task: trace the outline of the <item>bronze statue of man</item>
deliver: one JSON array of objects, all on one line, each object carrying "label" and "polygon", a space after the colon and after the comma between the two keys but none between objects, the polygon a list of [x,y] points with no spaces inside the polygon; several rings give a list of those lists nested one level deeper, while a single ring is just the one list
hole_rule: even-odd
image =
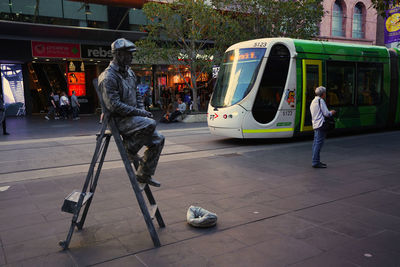
[{"label": "bronze statue of man", "polygon": [[146,111],[141,96],[137,87],[137,82],[135,74],[130,67],[136,47],[132,42],[123,38],[120,38],[113,42],[111,46],[113,58],[109,65],[101,74],[98,80],[99,90],[102,96],[105,107],[111,114],[115,121],[118,129],[123,138],[124,145],[127,150],[130,159],[135,158],[137,153],[143,146],[147,146],[143,159],[140,164],[136,175],[139,182],[159,187],[160,183],[153,178],[160,155],[164,145],[165,137],[156,131],[156,123],[151,112]]}]

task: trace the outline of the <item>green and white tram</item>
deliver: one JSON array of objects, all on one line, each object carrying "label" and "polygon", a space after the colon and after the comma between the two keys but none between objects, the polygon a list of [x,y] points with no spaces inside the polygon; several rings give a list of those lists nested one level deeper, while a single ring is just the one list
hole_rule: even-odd
[{"label": "green and white tram", "polygon": [[237,138],[283,138],[312,132],[311,119],[309,106],[314,96],[314,89],[321,85],[327,87],[327,107],[337,110],[336,121],[336,129],[341,130],[357,128],[384,127],[398,126],[400,122],[399,61],[398,57],[400,51],[383,47],[300,40],[285,38],[268,38],[242,42],[234,45],[227,49],[219,71],[216,85],[209,104],[207,117],[209,129],[213,134]]}]

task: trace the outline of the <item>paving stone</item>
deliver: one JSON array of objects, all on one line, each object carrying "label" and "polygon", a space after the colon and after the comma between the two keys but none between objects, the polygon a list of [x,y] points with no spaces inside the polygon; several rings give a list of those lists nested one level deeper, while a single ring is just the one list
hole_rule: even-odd
[{"label": "paving stone", "polygon": [[283,211],[295,211],[322,204],[327,202],[330,201],[329,198],[320,195],[316,193],[308,192],[310,193],[306,193],[289,197],[268,202],[263,203],[272,208]]},{"label": "paving stone", "polygon": [[264,254],[278,263],[278,265],[288,265],[320,254],[322,251],[315,247],[311,246],[304,242],[296,240],[295,238],[284,236],[280,237],[282,238],[272,239],[262,243],[257,244],[251,247],[259,252]]},{"label": "paving stone", "polygon": [[319,224],[337,220],[339,218],[350,217],[354,214],[359,211],[359,208],[350,205],[333,202],[334,203],[328,203],[317,206],[304,209],[292,213],[293,216],[298,217],[304,219],[313,223]]},{"label": "paving stone", "polygon": [[380,190],[375,190],[377,191],[370,192],[344,200],[344,202],[368,208],[373,208],[384,205],[391,205],[395,203],[399,203],[400,201],[400,195],[387,192]]},{"label": "paving stone", "polygon": [[9,183],[7,184],[2,184],[2,186],[9,186],[8,190],[0,192],[0,207],[3,208],[3,203],[7,203],[4,201],[8,200],[16,202],[17,201],[25,201],[27,197],[31,196],[30,195],[26,190],[23,184],[13,184]]},{"label": "paving stone", "polygon": [[366,243],[370,243],[382,250],[386,251],[387,250],[392,251],[398,253],[400,253],[400,246],[398,245],[400,242],[400,233],[391,231],[384,231],[374,235],[366,238],[362,240],[366,242]]},{"label": "paving stone", "polygon": [[176,240],[181,241],[198,236],[212,232],[218,231],[217,230],[218,225],[217,223],[217,227],[204,229],[196,228],[193,227],[186,223],[186,222],[187,221],[168,225],[164,228],[157,230],[157,232],[165,232],[176,239]]},{"label": "paving stone", "polygon": [[180,262],[182,262],[190,258],[192,262],[204,262],[205,259],[201,256],[197,255],[194,250],[193,250],[187,246],[183,246],[179,244],[173,244],[169,245],[163,246],[162,247],[143,252],[136,254],[137,258],[147,266],[180,266]]},{"label": "paving stone", "polygon": [[352,238],[343,234],[338,233],[331,230],[318,227],[312,227],[304,229],[297,231],[295,234],[291,235],[295,238],[324,251],[327,251],[347,243],[354,240]]},{"label": "paving stone", "polygon": [[360,266],[354,263],[353,263],[348,260],[343,258],[336,255],[331,255],[327,253],[322,253],[318,255],[317,256],[306,259],[290,265],[288,266],[293,267],[322,267],[320,266],[329,267],[358,267]]},{"label": "paving stone", "polygon": [[264,231],[269,231],[290,236],[291,236],[304,229],[309,228],[315,225],[305,220],[295,217],[290,214],[285,214],[278,216],[260,221],[256,223],[256,229],[261,229]]},{"label": "paving stone", "polygon": [[358,240],[345,245],[329,252],[330,255],[334,257],[345,259],[359,266],[387,266],[392,267],[400,265],[400,254],[396,252],[391,251],[381,247],[374,243],[375,240],[365,239],[361,239],[363,240]]},{"label": "paving stone", "polygon": [[69,267],[75,267],[76,265],[73,261],[67,254],[67,252],[66,252],[60,251],[62,252],[57,252],[46,255],[28,259],[26,260],[19,261],[6,266],[13,266],[11,267],[18,266],[24,267],[41,266],[45,267],[48,266]]},{"label": "paving stone", "polygon": [[351,215],[351,218],[363,222],[370,224],[368,225],[373,225],[381,228],[398,232],[400,232],[400,217],[391,215],[374,210],[365,208],[360,208],[358,211]]},{"label": "paving stone", "polygon": [[0,235],[3,245],[7,245],[16,244],[27,241],[43,238],[50,236],[55,235],[55,229],[51,227],[50,223],[37,223],[39,224],[25,226],[23,227],[1,231]]},{"label": "paving stone", "polygon": [[137,255],[130,255],[128,256],[124,256],[120,258],[113,259],[109,261],[104,262],[99,264],[96,264],[96,266],[103,267],[145,267],[146,265],[141,262],[136,256]]},{"label": "paving stone", "polygon": [[228,267],[235,266],[252,266],[256,267],[260,266],[265,267],[282,267],[286,265],[279,262],[272,258],[268,255],[257,250],[252,247],[244,247],[246,248],[236,250],[231,252],[220,255],[210,258],[211,261],[208,266]]},{"label": "paving stone", "polygon": [[6,257],[7,263],[12,263],[38,257],[43,256],[60,251],[60,247],[58,245],[59,239],[55,236],[48,236],[48,237],[33,239],[35,240],[24,241],[20,243],[16,243],[8,245],[7,244],[3,245],[4,252]]},{"label": "paving stone", "polygon": [[0,250],[0,265],[5,265],[6,263],[5,254],[3,250],[3,246],[0,244],[1,245]]},{"label": "paving stone", "polygon": [[265,225],[265,221],[266,220],[242,225],[225,231],[222,233],[231,236],[237,240],[249,246],[264,242],[268,242],[269,240],[281,238],[282,234],[277,232]]},{"label": "paving stone", "polygon": [[382,231],[383,229],[369,224],[348,218],[344,218],[333,221],[327,223],[321,224],[321,227],[323,227],[351,237],[358,238],[358,239],[373,235]]},{"label": "paving stone", "polygon": [[6,217],[1,219],[0,230],[0,232],[7,231],[5,230],[10,230],[27,226],[38,224],[45,223],[45,218],[43,215],[36,213],[32,213],[34,214],[27,214],[15,216]]},{"label": "paving stone", "polygon": [[116,238],[112,240],[108,240],[103,242],[96,243],[89,246],[85,246],[77,248],[70,248],[69,252],[74,261],[80,266],[84,266],[93,265],[97,263],[101,263],[105,261],[121,257],[127,254],[127,250],[123,246]]},{"label": "paving stone", "polygon": [[[154,244],[152,240],[149,231],[146,229],[141,230],[143,231],[133,233],[118,237],[118,239],[125,248],[129,253],[137,253],[145,250],[154,249]],[[162,246],[168,245],[177,241],[179,241],[173,236],[165,231],[157,230],[158,237]]]},{"label": "paving stone", "polygon": [[196,254],[209,258],[215,256],[233,251],[248,246],[244,243],[230,235],[228,235],[224,232],[217,233],[213,233],[201,236],[197,238],[188,240],[182,243],[183,246],[187,246],[194,250]]}]

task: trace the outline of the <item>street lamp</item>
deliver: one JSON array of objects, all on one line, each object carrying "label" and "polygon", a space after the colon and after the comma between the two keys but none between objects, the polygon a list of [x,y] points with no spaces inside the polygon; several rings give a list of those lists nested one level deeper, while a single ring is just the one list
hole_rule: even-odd
[{"label": "street lamp", "polygon": [[89,4],[85,4],[85,14],[87,15],[91,15],[92,13],[90,9],[90,8]]}]

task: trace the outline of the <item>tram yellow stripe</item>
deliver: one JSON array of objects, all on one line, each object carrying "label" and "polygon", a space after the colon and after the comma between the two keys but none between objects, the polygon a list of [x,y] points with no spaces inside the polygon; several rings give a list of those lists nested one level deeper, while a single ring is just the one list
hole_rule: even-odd
[{"label": "tram yellow stripe", "polygon": [[293,128],[278,128],[274,129],[245,129],[244,128],[243,133],[259,133],[276,132],[285,132],[292,131],[295,129]]}]

